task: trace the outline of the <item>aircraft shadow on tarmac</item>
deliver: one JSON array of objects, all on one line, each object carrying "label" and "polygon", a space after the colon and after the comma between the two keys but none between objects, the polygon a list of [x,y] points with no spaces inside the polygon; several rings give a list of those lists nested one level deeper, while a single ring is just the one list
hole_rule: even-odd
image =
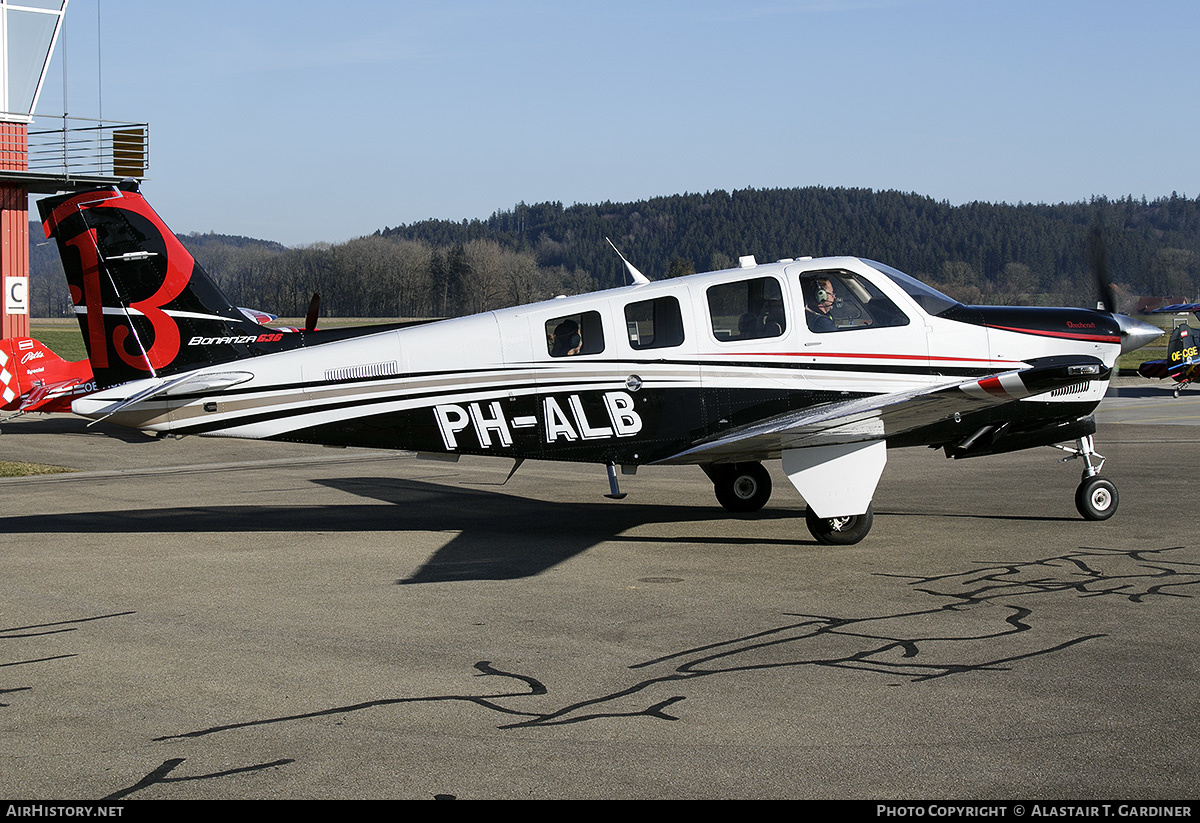
[{"label": "aircraft shadow on tarmac", "polygon": [[[700,527],[687,537],[620,537],[624,532],[647,523],[727,521],[731,515],[715,505],[686,506],[621,502],[570,503],[538,500],[496,491],[385,477],[362,477],[314,480],[318,485],[391,505],[333,503],[287,506],[239,505],[165,507],[56,514],[53,518],[32,515],[0,517],[0,532],[81,533],[308,532],[458,532],[410,577],[396,581],[401,584],[457,581],[513,579],[534,576],[607,540],[764,545],[797,545],[797,538],[706,536]],[[803,518],[803,511],[780,509],[753,514],[755,521]]]},{"label": "aircraft shadow on tarmac", "polygon": [[1132,398],[1163,398],[1167,400],[1173,399],[1173,389],[1171,384],[1161,385],[1149,384],[1144,386],[1123,386],[1110,392],[1109,397]]},{"label": "aircraft shadow on tarmac", "polygon": [[[378,502],[370,505],[331,501],[316,494],[317,505],[236,505],[164,507],[56,514],[53,518],[32,515],[0,517],[0,533],[93,533],[279,532],[283,533],[360,532],[458,532],[409,577],[397,580],[397,584],[514,579],[535,576],[605,541],[763,546],[818,545],[790,528],[782,538],[777,529],[758,529],[745,536],[708,534],[701,524],[737,518],[758,523],[777,521],[802,522],[803,507],[764,509],[749,515],[733,515],[714,504],[672,505],[663,503],[546,501],[497,490],[391,477],[313,478],[314,485]],[[923,511],[878,512],[876,516],[975,518],[1026,521],[1074,520],[1075,517]],[[640,525],[665,523],[695,524],[686,537],[624,535]]]},{"label": "aircraft shadow on tarmac", "polygon": [[24,416],[17,422],[6,424],[0,424],[0,434],[9,433],[18,433],[24,435],[79,435],[111,438],[130,444],[152,444],[162,442],[161,438],[135,429],[103,423],[90,424],[85,419],[65,414],[42,415],[38,414],[33,417]]}]

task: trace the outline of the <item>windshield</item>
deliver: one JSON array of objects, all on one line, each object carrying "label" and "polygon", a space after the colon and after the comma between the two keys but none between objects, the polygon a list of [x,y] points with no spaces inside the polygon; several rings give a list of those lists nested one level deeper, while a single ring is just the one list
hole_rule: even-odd
[{"label": "windshield", "polygon": [[939,315],[960,304],[958,302],[937,290],[914,278],[887,265],[871,260],[864,260],[871,266],[890,278],[911,297],[930,315]]}]

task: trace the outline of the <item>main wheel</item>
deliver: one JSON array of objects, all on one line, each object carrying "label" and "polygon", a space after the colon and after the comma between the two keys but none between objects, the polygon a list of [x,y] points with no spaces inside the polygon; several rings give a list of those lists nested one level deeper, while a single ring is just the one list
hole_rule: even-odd
[{"label": "main wheel", "polygon": [[757,511],[765,505],[771,495],[772,485],[768,471],[759,462],[748,462],[735,464],[714,466],[711,474],[717,499],[725,509],[733,512],[746,513]]},{"label": "main wheel", "polygon": [[1119,496],[1115,485],[1106,478],[1097,475],[1083,480],[1077,489],[1075,499],[1077,509],[1085,519],[1095,521],[1107,520],[1116,512],[1119,501]]},{"label": "main wheel", "polygon": [[873,522],[873,508],[869,505],[866,512],[860,515],[832,518],[818,518],[810,507],[806,512],[806,524],[810,532],[818,542],[829,545],[851,545],[860,542],[871,529]]}]

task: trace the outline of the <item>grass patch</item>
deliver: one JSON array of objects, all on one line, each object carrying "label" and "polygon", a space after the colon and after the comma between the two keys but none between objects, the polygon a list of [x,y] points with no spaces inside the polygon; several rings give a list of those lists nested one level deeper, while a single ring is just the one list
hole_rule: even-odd
[{"label": "grass patch", "polygon": [[75,469],[63,467],[24,462],[0,460],[0,477],[19,477],[74,472]]},{"label": "grass patch", "polygon": [[66,361],[76,361],[85,359],[87,355],[83,338],[78,322],[71,318],[63,320],[50,320],[33,318],[30,324],[30,336],[44,344]]}]

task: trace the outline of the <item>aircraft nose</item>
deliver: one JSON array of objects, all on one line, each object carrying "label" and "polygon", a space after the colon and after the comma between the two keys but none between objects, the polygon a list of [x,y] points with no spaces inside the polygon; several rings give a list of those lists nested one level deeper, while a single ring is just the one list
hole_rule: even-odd
[{"label": "aircraft nose", "polygon": [[1123,353],[1133,351],[1152,342],[1164,333],[1162,329],[1146,322],[1125,315],[1117,314],[1114,316],[1120,329],[1122,339],[1121,344]]}]

